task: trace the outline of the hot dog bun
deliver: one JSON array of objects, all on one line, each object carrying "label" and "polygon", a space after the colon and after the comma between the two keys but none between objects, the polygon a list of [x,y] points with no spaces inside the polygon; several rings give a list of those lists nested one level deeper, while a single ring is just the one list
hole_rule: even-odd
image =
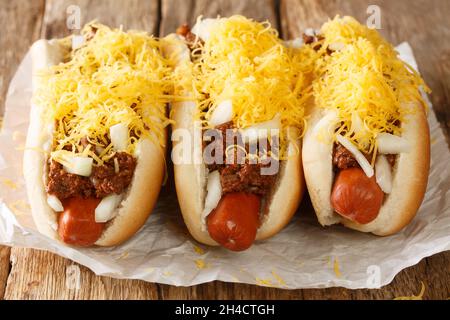
[{"label": "hot dog bun", "polygon": [[428,123],[423,106],[417,101],[416,112],[408,116],[402,124],[403,131],[402,136],[408,140],[411,146],[409,152],[399,154],[395,165],[392,170],[393,182],[392,192],[386,196],[377,218],[368,224],[359,224],[346,219],[335,213],[330,202],[330,198],[334,175],[332,167],[332,157],[334,129],[326,128],[329,119],[334,118],[332,113],[325,114],[311,103],[311,116],[303,143],[303,165],[306,182],[310,197],[319,221],[324,226],[341,223],[350,228],[364,232],[370,232],[377,235],[384,236],[396,233],[408,224],[414,217],[423,199],[426,189],[428,177],[430,158],[430,144]]},{"label": "hot dog bun", "polygon": [[[172,126],[174,133],[178,129],[188,129],[192,143],[191,148],[191,154],[198,163],[184,164],[174,164],[174,171],[177,195],[184,220],[192,236],[201,243],[209,245],[219,245],[210,236],[202,218],[202,212],[204,208],[206,193],[207,170],[202,158],[202,128],[195,123],[196,102],[177,102],[172,104],[172,118],[175,122]],[[305,187],[301,158],[301,145],[299,140],[290,143],[288,147],[292,154],[288,160],[281,161],[276,183],[272,188],[271,193],[268,199],[267,211],[264,215],[256,235],[256,240],[264,240],[274,235],[287,225],[294,214],[302,198]],[[186,52],[184,41],[178,40],[178,51],[173,46],[170,50],[181,54]],[[174,150],[183,142],[184,137],[180,139],[172,137]],[[180,55],[178,60],[182,63],[188,63],[189,56]],[[171,35],[172,44],[177,41],[177,36]]]},{"label": "hot dog bun", "polygon": [[[95,244],[101,246],[111,246],[119,244],[128,239],[140,229],[152,211],[159,193],[165,170],[164,163],[165,147],[159,146],[147,139],[143,139],[138,143],[137,164],[132,181],[121,203],[117,209],[117,215],[108,222],[101,237]],[[23,163],[23,171],[33,218],[39,231],[50,238],[60,240],[57,231],[57,213],[47,204],[46,181],[48,174],[48,153],[52,139],[52,124],[46,123],[42,114],[42,108],[32,103],[30,115],[30,123],[28,131]],[[33,92],[39,87],[41,79],[36,73],[40,69],[62,62],[67,50],[57,41],[39,40],[33,44],[31,51],[33,66]]]}]

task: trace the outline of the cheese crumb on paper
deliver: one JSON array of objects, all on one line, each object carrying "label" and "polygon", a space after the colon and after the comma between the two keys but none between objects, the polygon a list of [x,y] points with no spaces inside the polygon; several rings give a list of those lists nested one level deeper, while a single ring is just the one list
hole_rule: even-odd
[{"label": "cheese crumb on paper", "polygon": [[204,249],[201,248],[201,247],[194,245],[193,247],[195,252],[200,255],[206,254],[205,253]]},{"label": "cheese crumb on paper", "polygon": [[198,269],[204,269],[209,268],[209,263],[207,263],[202,259],[198,259],[193,261],[195,262],[195,263]]},{"label": "cheese crumb on paper", "polygon": [[277,281],[280,285],[285,286],[286,286],[286,283],[283,278],[276,273],[275,270],[271,270],[273,271],[271,272],[273,276]]},{"label": "cheese crumb on paper", "polygon": [[338,259],[337,256],[334,260],[333,267],[335,275],[339,278],[343,277],[342,276],[339,265]]},{"label": "cheese crumb on paper", "polygon": [[394,298],[394,300],[423,300],[423,296],[425,292],[425,285],[423,281],[421,281],[421,289],[420,293],[416,296],[412,295],[413,296],[402,296]]},{"label": "cheese crumb on paper", "polygon": [[7,187],[13,190],[16,190],[18,187],[16,183],[12,180],[8,178],[1,178],[2,183]]}]

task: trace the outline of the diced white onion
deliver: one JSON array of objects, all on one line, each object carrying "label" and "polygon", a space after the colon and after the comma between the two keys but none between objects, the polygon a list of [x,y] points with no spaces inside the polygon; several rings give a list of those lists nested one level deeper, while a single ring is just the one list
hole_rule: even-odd
[{"label": "diced white onion", "polygon": [[54,195],[48,195],[47,198],[47,202],[50,207],[56,212],[63,212],[64,210],[63,206],[60,200]]},{"label": "diced white onion", "polygon": [[69,173],[75,174],[88,177],[90,176],[92,171],[93,159],[89,157],[85,157],[78,156],[74,157],[67,157],[66,161],[67,160],[70,164],[69,166],[64,166],[64,169]]},{"label": "diced white onion", "polygon": [[[240,130],[241,135],[245,143],[257,141],[258,139],[262,139],[267,138],[270,136],[278,135],[281,129],[281,120],[279,115],[277,114],[274,118],[268,121],[258,123],[252,126]],[[270,135],[269,134],[270,131]]]},{"label": "diced white onion", "polygon": [[392,189],[392,178],[391,167],[388,161],[385,156],[380,154],[377,158],[375,165],[375,170],[376,180],[378,184],[384,193],[388,194],[391,193]]},{"label": "diced white onion", "polygon": [[373,176],[374,174],[374,170],[370,164],[365,157],[352,142],[343,136],[341,135],[337,135],[336,140],[341,144],[353,155],[358,163],[361,167],[362,169],[369,178]]},{"label": "diced white onion", "polygon": [[316,32],[317,33],[319,32],[317,31],[312,28],[307,28],[306,30],[305,28],[304,34],[308,36],[315,36]]},{"label": "diced white onion", "polygon": [[75,50],[81,47],[84,43],[84,37],[81,35],[74,35],[72,38],[72,50]]},{"label": "diced white onion", "polygon": [[172,34],[164,38],[162,42],[162,51],[165,58],[173,59],[174,63],[178,66],[184,63],[191,61],[190,51],[186,44],[184,43],[183,39],[180,35]]},{"label": "diced white onion", "polygon": [[384,154],[398,154],[404,152],[408,152],[410,148],[410,144],[405,138],[391,134],[387,133],[380,133],[377,137],[378,148],[378,152]]},{"label": "diced white onion", "polygon": [[216,208],[221,198],[222,194],[222,190],[219,171],[216,170],[208,174],[207,183],[207,193],[205,201],[205,206],[202,215],[203,219],[208,216],[212,210]]},{"label": "diced white onion", "polygon": [[197,21],[197,22],[192,29],[191,32],[198,36],[201,40],[207,41],[210,37],[210,33],[215,24],[217,24],[219,20],[211,18],[206,18],[208,19],[204,19]]},{"label": "diced white onion", "polygon": [[338,51],[343,49],[344,48],[344,44],[340,42],[336,42],[334,43],[330,43],[328,47],[330,50],[334,51]]},{"label": "diced white onion", "polygon": [[303,39],[301,38],[295,38],[297,39],[286,41],[284,43],[285,47],[290,48],[292,48],[297,49],[302,47],[304,43]]},{"label": "diced white onion", "polygon": [[115,217],[116,210],[122,199],[122,195],[113,194],[103,198],[95,210],[95,220],[97,223],[101,223],[106,222],[110,220]]},{"label": "diced white onion", "polygon": [[128,127],[124,124],[120,123],[110,127],[110,135],[111,141],[116,151],[125,151],[127,147],[128,141]]},{"label": "diced white onion", "polygon": [[209,122],[210,125],[214,127],[230,121],[232,120],[233,110],[232,105],[232,101],[230,100],[226,100],[217,105],[217,106],[212,113]]},{"label": "diced white onion", "polygon": [[362,120],[358,114],[359,113],[354,112],[351,117],[352,123],[352,130],[356,133],[358,133],[364,130],[364,124]]}]

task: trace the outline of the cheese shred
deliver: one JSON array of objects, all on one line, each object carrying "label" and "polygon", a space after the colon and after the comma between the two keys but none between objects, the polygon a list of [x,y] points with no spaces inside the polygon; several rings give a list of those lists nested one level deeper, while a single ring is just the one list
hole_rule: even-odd
[{"label": "cheese shred", "polygon": [[[198,118],[208,127],[209,120],[214,111],[221,102],[231,99],[232,105],[232,120],[237,128],[245,128],[261,122],[270,120],[279,114],[283,130],[290,126],[298,128],[301,136],[305,128],[304,105],[312,93],[305,90],[307,82],[302,71],[306,66],[302,59],[303,55],[298,49],[287,48],[279,38],[276,30],[267,22],[260,23],[237,15],[227,18],[219,18],[217,23],[211,26],[209,38],[202,44],[200,49],[193,52],[193,78],[191,90],[197,102],[199,113]],[[281,150],[286,146],[287,134],[282,130],[281,137]]]},{"label": "cheese shred", "polygon": [[393,47],[378,32],[360,24],[353,17],[337,17],[322,26],[317,42],[307,45],[302,49],[310,56],[315,56],[313,90],[316,105],[325,109],[338,110],[339,120],[337,133],[345,136],[355,144],[362,151],[375,156],[377,145],[376,138],[379,133],[386,132],[401,136],[401,123],[405,121],[405,116],[418,111],[417,106],[426,107],[419,89],[423,88],[426,93],[431,92],[416,71],[398,58],[398,54]]},{"label": "cheese shred", "polygon": [[[163,146],[165,142],[164,129],[170,122],[166,115],[166,105],[169,101],[173,83],[171,79],[170,65],[162,56],[159,41],[143,32],[131,31],[125,32],[120,29],[112,29],[97,23],[90,23],[82,31],[85,41],[81,47],[72,51],[68,61],[52,67],[42,73],[42,85],[34,98],[35,102],[44,109],[44,115],[50,124],[54,122],[52,159],[63,163],[65,150],[70,149],[72,154],[82,154],[93,158],[98,165],[112,158],[115,152],[109,134],[109,128],[119,123],[125,124],[129,131],[126,152],[133,154],[140,138],[148,138]],[[84,148],[82,142],[85,138],[95,148]],[[100,155],[96,155],[96,150],[103,150]]]}]

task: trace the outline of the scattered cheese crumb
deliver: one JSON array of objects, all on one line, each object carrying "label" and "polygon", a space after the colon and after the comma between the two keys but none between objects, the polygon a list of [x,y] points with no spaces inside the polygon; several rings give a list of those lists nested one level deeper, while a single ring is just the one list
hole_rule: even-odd
[{"label": "scattered cheese crumb", "polygon": [[8,178],[1,178],[2,183],[7,187],[13,190],[16,190],[18,187],[16,183],[10,179]]},{"label": "scattered cheese crumb", "polygon": [[273,286],[273,284],[271,280],[269,279],[263,279],[256,277],[255,280],[257,285],[268,286]]},{"label": "scattered cheese crumb", "polygon": [[209,264],[207,263],[202,259],[198,259],[193,261],[195,262],[195,263],[198,269],[205,269],[209,267]]},{"label": "scattered cheese crumb", "polygon": [[338,258],[336,258],[338,257],[334,258],[333,268],[336,276],[339,278],[343,277],[342,276],[339,265]]},{"label": "scattered cheese crumb", "polygon": [[285,286],[286,284],[286,283],[283,278],[276,273],[275,270],[271,270],[273,271],[271,272],[274,278],[277,280],[280,285]]},{"label": "scattered cheese crumb", "polygon": [[413,296],[402,296],[394,298],[394,300],[423,300],[423,296],[425,292],[425,285],[423,281],[421,281],[421,289],[420,293],[416,296],[412,295]]},{"label": "scattered cheese crumb", "polygon": [[201,247],[194,245],[193,248],[196,253],[200,255],[206,254],[205,253],[205,252]]},{"label": "scattered cheese crumb", "polygon": [[122,252],[118,258],[118,260],[125,259],[129,256],[129,251],[125,251],[123,252]]}]

